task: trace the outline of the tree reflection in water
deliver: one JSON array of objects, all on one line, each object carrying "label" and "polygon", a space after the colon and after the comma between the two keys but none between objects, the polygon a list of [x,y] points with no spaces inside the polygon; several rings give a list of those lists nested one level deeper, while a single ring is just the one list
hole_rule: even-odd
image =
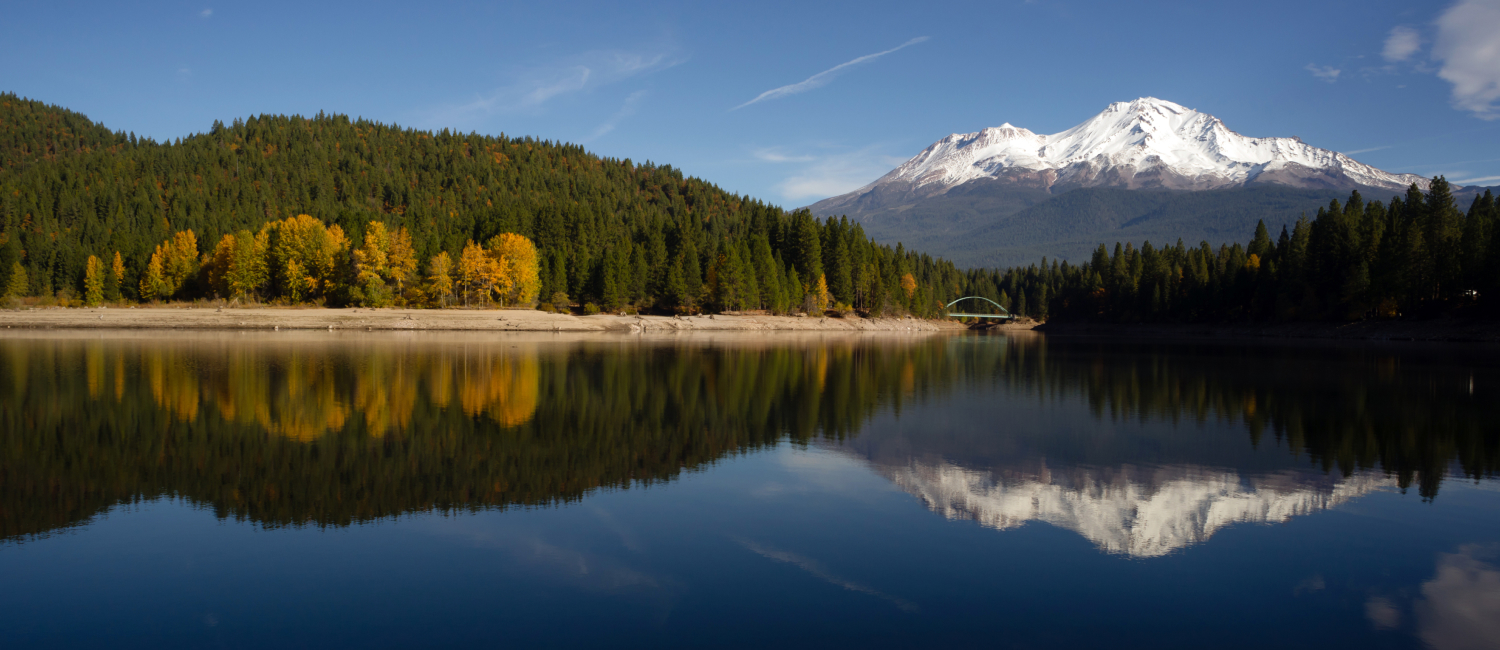
[{"label": "tree reflection in water", "polygon": [[[1494,366],[1465,351],[1227,345],[1197,346],[959,335],[909,338],[847,336],[551,339],[538,337],[208,336],[90,338],[21,334],[0,341],[0,538],[20,538],[79,523],[116,504],[175,495],[212,507],[218,515],[268,525],[343,525],[415,512],[549,505],[577,500],[594,490],[669,481],[681,472],[788,440],[798,444],[855,438],[875,412],[946,399],[958,388],[1028,396],[1041,401],[1079,400],[1100,420],[1225,421],[1246,429],[1245,449],[1279,443],[1324,471],[1345,475],[1378,468],[1431,499],[1454,464],[1468,477],[1495,473],[1499,455]],[[1074,450],[1073,462],[1117,467],[1131,463],[1130,452],[1091,441]],[[1214,464],[1187,453],[1179,462]],[[946,457],[962,459],[965,449],[950,449]]]}]

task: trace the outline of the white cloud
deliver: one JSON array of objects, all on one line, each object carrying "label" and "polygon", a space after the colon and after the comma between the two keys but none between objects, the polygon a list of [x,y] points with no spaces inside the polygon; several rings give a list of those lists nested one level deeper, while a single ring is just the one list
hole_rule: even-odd
[{"label": "white cloud", "polygon": [[1463,0],[1445,12],[1437,21],[1438,32],[1432,52],[1432,57],[1442,63],[1437,75],[1452,84],[1452,103],[1458,109],[1472,112],[1479,118],[1489,120],[1500,118],[1500,107],[1495,106],[1500,99],[1500,0]]},{"label": "white cloud", "polygon": [[199,16],[205,19],[211,17],[213,13],[213,8],[206,8],[200,12]]},{"label": "white cloud", "polygon": [[922,36],[910,40],[894,48],[884,51],[859,57],[814,75],[803,81],[765,91],[753,99],[730,110],[736,110],[759,102],[783,97],[822,87],[828,83],[843,70],[856,65],[872,61],[878,58],[915,44],[926,41],[930,37]]},{"label": "white cloud", "polygon": [[1399,26],[1392,29],[1385,43],[1382,55],[1385,60],[1392,62],[1399,62],[1410,58],[1420,47],[1421,41],[1417,31],[1409,27]]},{"label": "white cloud", "polygon": [[1481,648],[1494,648],[1500,636],[1500,568],[1481,559],[1494,555],[1496,548],[1473,545],[1460,548],[1458,553],[1439,553],[1436,575],[1420,587],[1423,597],[1415,606],[1419,624],[1419,634],[1429,647],[1438,650]]},{"label": "white cloud", "polygon": [[824,154],[814,153],[788,153],[780,149],[762,149],[753,153],[761,161],[781,164],[794,163],[798,165],[796,171],[777,186],[784,199],[795,202],[821,199],[850,192],[870,183],[904,162],[904,158],[889,156],[880,152],[881,145],[871,145],[858,150]]},{"label": "white cloud", "polygon": [[1310,62],[1305,68],[1317,78],[1330,83],[1335,82],[1342,71],[1339,69],[1328,66],[1319,66]]},{"label": "white cloud", "polygon": [[1376,629],[1393,629],[1399,627],[1401,618],[1401,612],[1388,598],[1375,596],[1368,599],[1365,608],[1367,617]]},{"label": "white cloud", "polygon": [[596,139],[614,130],[620,122],[636,113],[640,102],[648,93],[644,90],[639,90],[628,96],[624,101],[620,109],[599,126],[586,141]]},{"label": "white cloud", "polygon": [[1392,146],[1388,145],[1386,146],[1380,146],[1356,150],[1341,152],[1347,155],[1354,155],[1382,150],[1391,148]]}]

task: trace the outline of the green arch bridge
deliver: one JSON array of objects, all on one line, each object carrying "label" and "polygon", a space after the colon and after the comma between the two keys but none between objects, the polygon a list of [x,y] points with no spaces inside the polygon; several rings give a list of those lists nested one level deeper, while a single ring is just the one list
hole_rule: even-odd
[{"label": "green arch bridge", "polygon": [[981,313],[949,312],[946,316],[953,317],[963,317],[984,318],[1002,320],[1013,320],[1017,317],[1012,314],[1006,309],[995,301],[979,296],[966,296],[955,300],[949,303],[945,306],[945,310],[950,310],[957,304],[966,300],[977,300],[986,302],[998,309],[1000,313]]}]

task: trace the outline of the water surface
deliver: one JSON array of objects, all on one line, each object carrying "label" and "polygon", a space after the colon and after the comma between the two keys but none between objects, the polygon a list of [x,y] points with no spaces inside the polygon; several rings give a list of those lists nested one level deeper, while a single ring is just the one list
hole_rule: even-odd
[{"label": "water surface", "polygon": [[648,646],[1123,647],[1500,647],[1500,352],[1464,346],[1156,342],[975,335],[759,335],[621,336],[237,333],[184,335],[19,333],[0,338],[0,631],[6,647]]}]

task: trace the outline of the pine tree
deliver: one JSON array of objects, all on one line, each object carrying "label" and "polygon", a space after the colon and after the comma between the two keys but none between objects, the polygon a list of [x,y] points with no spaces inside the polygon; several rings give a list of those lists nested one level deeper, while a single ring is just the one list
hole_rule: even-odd
[{"label": "pine tree", "polygon": [[774,257],[767,237],[763,234],[754,238],[753,251],[753,272],[758,281],[759,290],[758,307],[766,310],[779,311],[784,309],[783,285],[784,279],[779,263]]},{"label": "pine tree", "polygon": [[121,290],[124,278],[124,266],[120,254],[117,250],[113,255],[113,260],[109,271],[106,275],[104,285],[104,299],[107,301],[118,301],[123,298]]},{"label": "pine tree", "polygon": [[690,313],[693,307],[696,293],[690,289],[686,279],[684,256],[679,256],[669,267],[664,284],[665,297],[668,304],[677,314]]},{"label": "pine tree", "polygon": [[804,284],[813,285],[818,277],[824,275],[821,245],[817,223],[807,211],[799,211],[794,217],[796,229],[793,246],[793,262],[803,279]]},{"label": "pine tree", "polygon": [[1266,259],[1272,250],[1272,245],[1268,230],[1265,225],[1264,220],[1258,220],[1255,232],[1252,240],[1247,250],[1247,253],[1260,259]]},{"label": "pine tree", "polygon": [[1464,221],[1462,237],[1462,258],[1464,290],[1478,290],[1482,295],[1489,290],[1489,280],[1487,273],[1489,249],[1492,238],[1495,218],[1495,201],[1489,189],[1482,195],[1476,196]]}]

